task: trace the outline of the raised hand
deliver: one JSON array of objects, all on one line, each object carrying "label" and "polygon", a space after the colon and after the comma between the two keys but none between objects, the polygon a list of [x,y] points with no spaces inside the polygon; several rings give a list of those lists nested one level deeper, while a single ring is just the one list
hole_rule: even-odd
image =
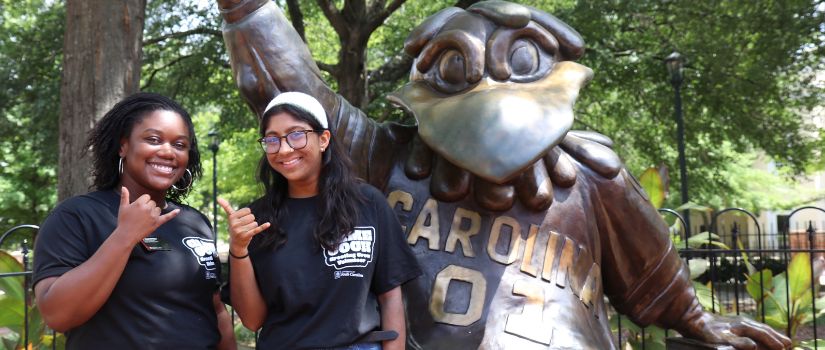
[{"label": "raised hand", "polygon": [[230,254],[237,257],[248,255],[248,247],[249,243],[254,236],[270,227],[270,223],[266,222],[262,224],[257,223],[254,216],[249,208],[243,208],[236,211],[232,208],[229,202],[222,198],[218,198],[218,202],[227,215],[229,224],[228,224],[230,236]]},{"label": "raised hand", "polygon": [[181,209],[176,209],[168,213],[161,215],[161,208],[146,194],[142,195],[133,202],[129,202],[130,195],[127,187],[121,187],[121,196],[119,208],[117,228],[121,235],[125,235],[127,240],[132,241],[132,244],[136,244],[141,240],[149,235],[162,225],[177,216]]}]

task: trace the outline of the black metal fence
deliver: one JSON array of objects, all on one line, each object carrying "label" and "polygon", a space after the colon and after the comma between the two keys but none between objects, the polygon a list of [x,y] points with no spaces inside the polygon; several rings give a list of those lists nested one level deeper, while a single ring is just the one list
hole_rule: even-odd
[{"label": "black metal fence", "polygon": [[[8,230],[0,236],[0,250],[3,254],[0,258],[0,286],[0,301],[2,306],[0,318],[0,348],[11,350],[20,348],[29,349],[29,343],[33,349],[49,348],[58,349],[58,335],[52,330],[47,329],[41,320],[33,302],[31,254],[30,243],[34,241],[39,227],[34,225],[19,225]],[[18,247],[7,247],[5,243],[10,241],[15,242]],[[15,252],[17,256],[8,253]]]},{"label": "black metal fence", "polygon": [[[672,238],[690,269],[698,297],[707,310],[724,315],[744,315],[767,324],[783,332],[803,347],[825,346],[825,321],[825,298],[820,287],[825,281],[825,208],[807,206],[796,209],[786,216],[781,216],[775,225],[760,224],[754,214],[739,208],[724,209],[706,217],[693,227],[687,228],[680,213],[667,209],[660,210],[665,217],[674,224],[671,228]],[[31,344],[32,348],[60,349],[62,344],[61,336],[44,326],[34,304],[31,287],[31,244],[36,236],[38,227],[33,225],[22,225],[11,228],[0,236],[0,251],[16,253],[14,257],[19,264],[16,269],[11,265],[0,265],[10,270],[0,272],[0,293],[19,284],[19,290],[8,292],[16,295],[0,295],[0,321],[18,320],[17,324],[0,324],[0,349]],[[611,314],[611,321],[616,339],[623,349],[628,342],[633,348],[644,349],[664,348],[664,337],[675,336],[674,332],[653,327],[641,328],[616,314]],[[819,219],[806,221],[794,220],[801,212],[814,213]]]},{"label": "black metal fence", "polygon": [[[681,213],[668,209],[659,210],[672,222],[671,235],[682,257],[690,269],[697,295],[705,308],[717,314],[745,316],[767,324],[791,338],[798,347],[814,349],[825,346],[825,300],[821,288],[825,281],[825,209],[811,206],[796,208],[787,215],[778,215],[773,225],[759,222],[755,214],[740,208],[729,208],[705,215],[705,220],[690,220],[697,224],[686,230]],[[674,332],[653,327],[640,328],[619,315],[611,314],[611,321],[618,344],[630,343],[634,349],[664,349],[664,337],[675,336]],[[809,216],[803,221],[801,212]]]}]

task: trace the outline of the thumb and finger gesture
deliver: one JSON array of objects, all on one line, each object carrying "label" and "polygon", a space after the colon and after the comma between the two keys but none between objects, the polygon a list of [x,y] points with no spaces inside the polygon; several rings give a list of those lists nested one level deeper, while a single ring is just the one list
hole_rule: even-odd
[{"label": "thumb and finger gesture", "polygon": [[146,194],[142,195],[133,202],[130,202],[130,195],[127,187],[121,187],[121,195],[118,214],[118,227],[127,228],[125,231],[135,243],[149,235],[162,225],[175,217],[179,214],[180,209],[176,209],[168,213],[161,215],[161,208]]},{"label": "thumb and finger gesture", "polygon": [[270,223],[259,224],[256,220],[250,209],[245,207],[236,211],[232,207],[228,201],[222,198],[218,198],[218,202],[227,215],[230,238],[230,248],[232,253],[238,255],[245,255],[250,241],[256,235],[270,227]]}]

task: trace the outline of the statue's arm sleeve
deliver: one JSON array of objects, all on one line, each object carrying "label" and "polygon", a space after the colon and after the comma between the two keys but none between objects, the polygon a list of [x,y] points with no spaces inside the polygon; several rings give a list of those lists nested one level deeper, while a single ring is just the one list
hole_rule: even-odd
[{"label": "statue's arm sleeve", "polygon": [[669,236],[667,226],[638,183],[626,169],[622,169],[615,178],[601,182],[597,185],[599,202],[596,207],[601,238],[602,266],[605,293],[616,310],[626,315],[634,322],[643,326],[654,324],[662,327],[679,329],[695,318],[696,314],[703,312],[696,296],[687,270]]},{"label": "statue's arm sleeve", "polygon": [[218,0],[219,5],[224,22],[222,30],[232,69],[233,77],[250,108],[260,117],[269,101],[281,92],[298,91],[312,95],[320,101],[331,118],[338,114],[338,100],[335,94],[324,81],[318,68],[308,48],[277,5],[269,0]]}]

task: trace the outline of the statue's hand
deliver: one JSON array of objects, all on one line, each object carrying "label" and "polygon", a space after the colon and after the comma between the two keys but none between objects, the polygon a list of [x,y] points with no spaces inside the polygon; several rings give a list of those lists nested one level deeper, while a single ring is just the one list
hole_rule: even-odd
[{"label": "statue's hand", "polygon": [[232,23],[255,11],[257,9],[266,4],[270,0],[216,0],[219,8],[220,8],[224,18],[228,23]]},{"label": "statue's hand", "polygon": [[771,350],[790,349],[792,344],[790,339],[768,326],[741,316],[729,317],[703,312],[700,316],[690,322],[683,334],[690,337],[710,343],[722,343],[729,344],[740,350],[771,349]]}]

